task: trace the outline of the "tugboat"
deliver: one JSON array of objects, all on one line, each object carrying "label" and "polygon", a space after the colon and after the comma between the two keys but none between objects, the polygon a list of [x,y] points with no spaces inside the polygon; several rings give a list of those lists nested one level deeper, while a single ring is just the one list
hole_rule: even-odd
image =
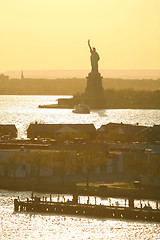
[{"label": "tugboat", "polygon": [[90,113],[90,109],[88,105],[83,104],[79,104],[75,106],[74,107],[74,108],[72,112],[74,113],[81,114],[89,114]]}]

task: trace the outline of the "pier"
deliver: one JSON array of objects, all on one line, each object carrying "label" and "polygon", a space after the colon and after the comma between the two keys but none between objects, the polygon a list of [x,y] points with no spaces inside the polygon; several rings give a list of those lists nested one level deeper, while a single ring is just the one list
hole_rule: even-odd
[{"label": "pier", "polygon": [[[59,195],[57,201],[53,201],[51,194],[49,199],[45,198],[46,197],[40,198],[32,195],[30,199],[28,197],[26,201],[22,201],[18,198],[14,200],[14,212],[22,212],[45,213],[56,214],[71,215],[75,215],[85,217],[111,218],[131,220],[136,220],[149,221],[160,222],[160,211],[158,208],[158,202],[157,205],[157,209],[153,209],[149,206],[146,206],[139,208],[134,207],[134,199],[128,199],[129,206],[119,206],[118,200],[116,206],[108,205],[110,206],[102,205],[103,204],[97,205],[95,196],[95,203],[90,205],[89,196],[86,204],[80,203],[80,199],[78,195],[74,195],[72,201],[66,200],[64,196],[62,201],[59,201]],[[125,204],[126,202],[128,200],[125,200]]]}]

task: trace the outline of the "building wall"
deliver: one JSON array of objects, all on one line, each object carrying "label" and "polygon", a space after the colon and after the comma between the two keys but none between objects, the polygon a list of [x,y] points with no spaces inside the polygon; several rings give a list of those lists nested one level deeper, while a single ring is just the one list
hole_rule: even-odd
[{"label": "building wall", "polygon": [[[122,174],[127,177],[126,167],[125,169],[126,163],[132,163],[136,158],[139,159],[143,159],[146,161],[152,161],[152,157],[158,156],[160,160],[160,153],[154,152],[150,151],[152,152],[145,152],[139,153],[129,152],[113,153],[108,156],[106,156],[106,162],[102,165],[104,166],[95,166],[91,173],[91,175],[96,177],[101,176],[101,175],[106,176],[110,175],[115,176],[118,174]],[[11,177],[21,178],[28,177],[36,177],[37,169],[36,165],[34,167],[24,161],[23,161],[19,164],[14,173],[14,168],[10,167],[8,167],[8,176]],[[5,160],[7,163],[7,159],[12,155],[16,153],[20,153],[21,154],[22,152],[18,150],[0,150],[0,176],[5,176]],[[46,167],[44,166],[40,168],[40,172],[39,173],[40,177],[49,177],[58,175],[58,171],[54,173],[52,168]],[[74,166],[74,161],[76,160],[72,157],[71,159],[67,159],[68,165],[72,167],[68,168],[67,166],[66,175],[66,176],[77,175],[76,166]],[[82,165],[81,169],[82,173],[86,174],[85,161]],[[147,177],[147,173],[146,171],[146,177],[144,174],[144,180],[143,178],[144,184],[148,181]],[[154,180],[156,181],[149,184],[155,184],[156,186],[158,180]],[[26,151],[22,153],[29,154],[30,152],[31,151]],[[38,152],[41,150],[37,150]]]}]

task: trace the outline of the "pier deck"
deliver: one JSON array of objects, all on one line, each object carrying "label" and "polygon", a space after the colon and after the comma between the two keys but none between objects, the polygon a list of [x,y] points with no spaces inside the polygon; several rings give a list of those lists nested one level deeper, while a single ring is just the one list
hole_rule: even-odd
[{"label": "pier deck", "polygon": [[140,220],[151,221],[160,222],[160,210],[158,209],[152,209],[151,207],[139,208],[134,208],[133,203],[131,207],[110,206],[91,204],[82,204],[77,201],[57,202],[53,202],[52,200],[48,201],[45,201],[35,197],[36,198],[30,199],[25,200],[27,201],[22,201],[19,199],[15,199],[14,202],[14,210],[17,212],[25,212],[44,213],[72,215],[95,217],[106,218],[117,218],[133,220]]}]

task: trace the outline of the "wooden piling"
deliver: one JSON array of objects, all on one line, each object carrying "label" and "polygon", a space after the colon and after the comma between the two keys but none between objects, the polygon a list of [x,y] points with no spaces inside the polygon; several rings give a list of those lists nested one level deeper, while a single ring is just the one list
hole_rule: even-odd
[{"label": "wooden piling", "polygon": [[60,202],[52,202],[50,197],[50,201],[46,201],[46,197],[44,201],[37,197],[35,197],[32,199],[27,199],[26,201],[22,201],[17,199],[14,199],[14,211],[19,212],[23,211],[24,212],[35,212],[59,214],[64,214],[75,215],[95,217],[112,218],[127,219],[134,220],[138,220],[155,221],[160,222],[160,210],[158,209],[153,209],[147,205],[146,208],[134,208],[134,201],[133,199],[129,199],[129,207],[114,206],[97,205],[96,202],[96,197],[95,200],[95,204],[93,205],[89,204],[89,198],[88,197],[87,202],[88,204],[81,204],[79,200],[79,197],[76,195],[73,199],[73,201],[68,201],[66,202],[64,197],[64,201]]}]

